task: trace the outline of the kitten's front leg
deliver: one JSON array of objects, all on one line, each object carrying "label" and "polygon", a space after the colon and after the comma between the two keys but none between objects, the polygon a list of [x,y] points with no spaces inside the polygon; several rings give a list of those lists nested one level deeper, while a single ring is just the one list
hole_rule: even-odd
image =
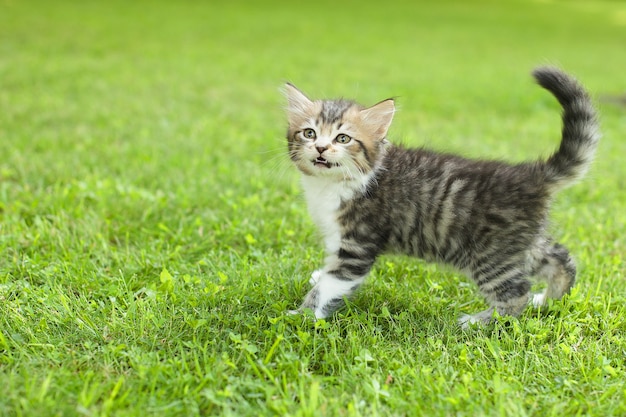
[{"label": "kitten's front leg", "polygon": [[319,270],[315,270],[311,275],[311,278],[309,279],[309,283],[311,286],[315,286],[318,282],[322,273],[323,273],[323,269],[317,269]]},{"label": "kitten's front leg", "polygon": [[314,313],[316,318],[323,318],[327,317],[337,310],[345,305],[345,299],[351,296],[364,280],[364,276],[357,279],[348,279],[324,272],[319,275],[319,280],[307,294],[299,310],[311,309]]},{"label": "kitten's front leg", "polygon": [[299,310],[311,309],[317,318],[326,318],[345,304],[345,299],[351,296],[357,288],[361,285],[372,266],[375,260],[375,252],[349,250],[342,247],[336,254],[327,258],[325,268],[313,272],[310,282],[314,285],[306,296]]}]

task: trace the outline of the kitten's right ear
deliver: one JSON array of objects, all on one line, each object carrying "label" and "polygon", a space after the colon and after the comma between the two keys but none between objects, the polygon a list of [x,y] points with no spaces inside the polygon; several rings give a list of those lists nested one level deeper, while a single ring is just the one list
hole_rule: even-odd
[{"label": "kitten's right ear", "polygon": [[370,130],[376,134],[382,140],[384,140],[393,119],[395,111],[394,99],[387,99],[371,107],[370,107],[360,111],[363,122],[370,126]]},{"label": "kitten's right ear", "polygon": [[289,114],[289,118],[292,119],[292,117],[302,117],[307,115],[311,110],[313,103],[308,97],[293,85],[286,82],[284,92],[287,98],[288,102],[287,110]]}]

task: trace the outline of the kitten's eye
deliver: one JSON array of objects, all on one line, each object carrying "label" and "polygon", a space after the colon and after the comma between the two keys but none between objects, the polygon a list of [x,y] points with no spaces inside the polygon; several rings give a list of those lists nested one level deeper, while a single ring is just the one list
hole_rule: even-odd
[{"label": "kitten's eye", "polygon": [[312,129],[308,128],[303,131],[303,133],[304,137],[308,139],[315,139],[316,137],[316,132]]},{"label": "kitten's eye", "polygon": [[350,142],[352,138],[350,136],[343,134],[341,134],[337,136],[335,140],[336,142],[342,144],[346,144]]}]

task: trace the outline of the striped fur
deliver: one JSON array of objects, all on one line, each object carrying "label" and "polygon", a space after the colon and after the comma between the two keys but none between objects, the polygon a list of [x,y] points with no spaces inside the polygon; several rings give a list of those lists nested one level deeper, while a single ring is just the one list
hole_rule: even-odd
[{"label": "striped fur", "polygon": [[562,141],[558,150],[546,161],[511,164],[495,161],[472,160],[422,149],[409,149],[388,144],[385,138],[394,113],[393,100],[386,100],[368,109],[348,100],[312,101],[292,85],[287,86],[289,128],[287,134],[290,157],[303,174],[303,185],[310,213],[323,235],[327,253],[324,267],[315,272],[311,280],[313,285],[299,309],[312,309],[317,317],[326,317],[340,307],[363,281],[379,255],[385,252],[402,253],[454,266],[472,278],[491,305],[490,309],[461,318],[461,324],[490,321],[495,310],[500,315],[518,316],[531,299],[529,279],[534,276],[547,281],[547,290],[531,298],[536,305],[544,304],[547,298],[561,298],[574,284],[576,269],[567,249],[547,236],[546,227],[551,193],[583,176],[592,160],[599,137],[595,112],[588,95],[574,79],[554,68],[538,68],[533,73],[535,80],[558,99],[564,109]]}]

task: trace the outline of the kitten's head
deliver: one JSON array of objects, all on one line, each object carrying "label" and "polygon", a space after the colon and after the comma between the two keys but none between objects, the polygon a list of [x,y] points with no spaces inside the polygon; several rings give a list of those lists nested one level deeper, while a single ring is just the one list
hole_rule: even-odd
[{"label": "kitten's head", "polygon": [[327,177],[339,180],[347,180],[364,177],[378,167],[383,156],[387,132],[392,120],[395,109],[393,99],[385,100],[367,109],[354,102],[346,100],[311,100],[293,85],[287,83],[285,91],[288,101],[287,111],[289,126],[287,134],[289,155],[300,171],[306,175]]}]

